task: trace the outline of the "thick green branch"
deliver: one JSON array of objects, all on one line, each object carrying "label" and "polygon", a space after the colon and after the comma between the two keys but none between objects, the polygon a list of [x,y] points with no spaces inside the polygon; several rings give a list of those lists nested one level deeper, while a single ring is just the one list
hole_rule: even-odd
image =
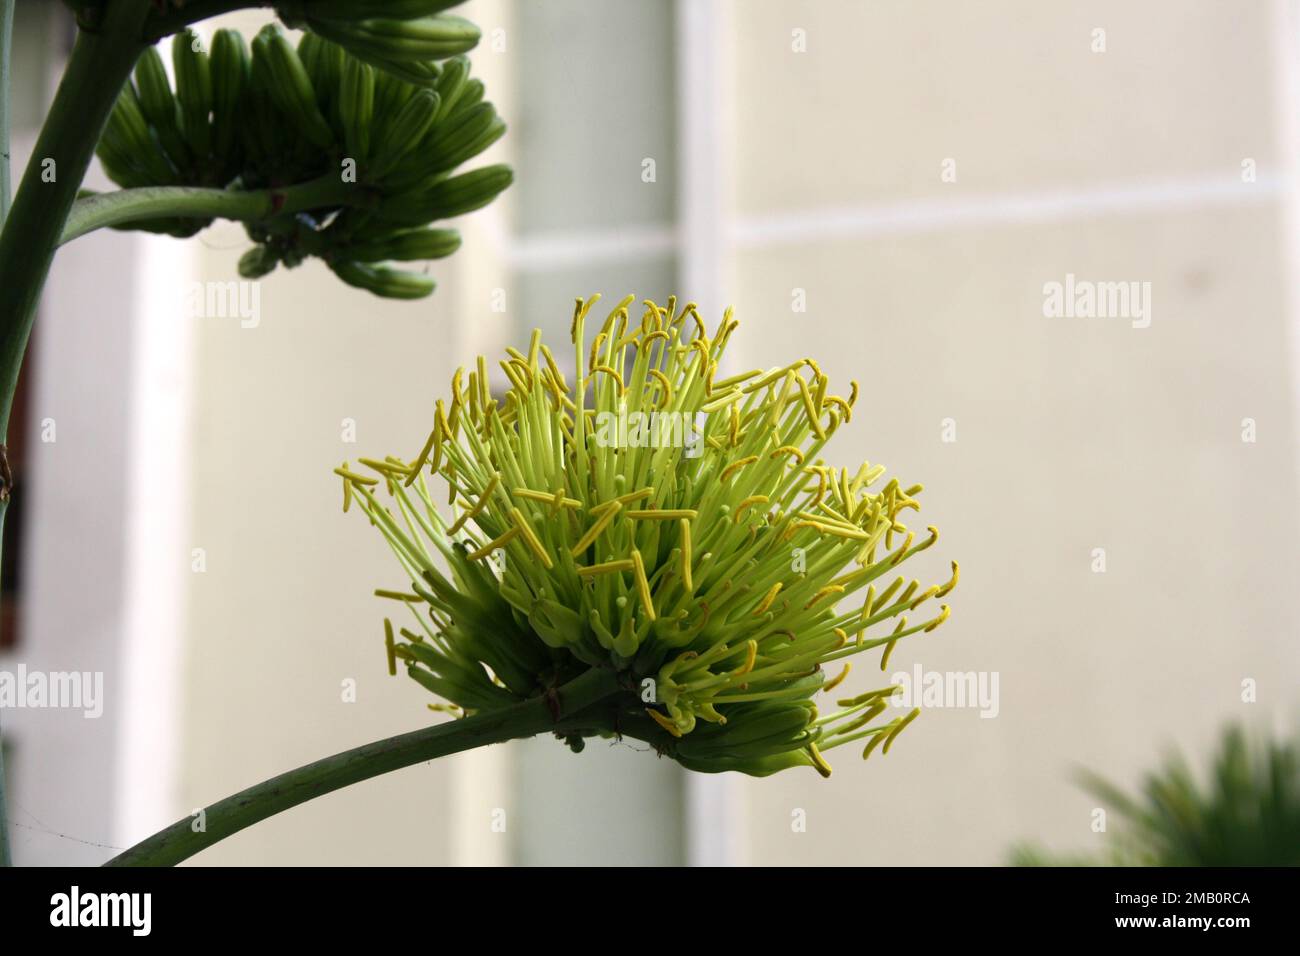
[{"label": "thick green branch", "polygon": [[553,699],[534,698],[500,710],[448,722],[370,744],[322,759],[263,782],[205,808],[203,818],[204,830],[196,833],[194,816],[184,818],[110,860],[108,866],[171,866],[247,827],[280,812],[353,783],[442,756],[513,739],[528,737],[564,727],[564,719],[622,692],[613,671],[594,668],[560,688]]},{"label": "thick green branch", "polygon": [[0,238],[0,364],[0,435],[6,434],[13,395],[41,292],[63,229],[105,123],[119,93],[143,47],[139,34],[152,0],[120,0],[106,7],[101,33],[79,33],[50,110],[36,142]]},{"label": "thick green branch", "polygon": [[61,244],[100,228],[149,219],[174,217],[197,218],[222,218],[245,221],[262,220],[278,214],[294,213],[333,206],[366,206],[378,197],[363,186],[343,182],[339,174],[331,173],[314,180],[289,187],[246,191],[189,187],[144,187],[86,196],[75,201],[60,239]]}]

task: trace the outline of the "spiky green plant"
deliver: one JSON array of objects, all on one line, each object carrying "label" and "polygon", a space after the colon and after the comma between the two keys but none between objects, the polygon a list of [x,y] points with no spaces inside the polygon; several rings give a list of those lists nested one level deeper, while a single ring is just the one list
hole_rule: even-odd
[{"label": "spiky green plant", "polygon": [[[430,706],[457,714],[484,713],[548,694],[587,671],[611,674],[610,691],[559,731],[576,750],[590,734],[621,735],[645,741],[690,769],[763,775],[799,765],[830,774],[824,752],[856,741],[884,751],[919,711],[883,720],[894,685],[847,697],[823,717],[813,695],[840,685],[854,656],[883,647],[882,669],[897,640],[937,628],[949,615],[948,605],[909,626],[907,615],[954,588],[957,578],[925,588],[897,573],[902,563],[938,540],[934,527],[920,540],[900,519],[922,489],[891,480],[872,492],[886,470],[877,464],[836,470],[819,457],[834,433],[853,414],[858,386],[846,398],[828,393],[828,379],[813,360],[722,377],[718,369],[737,324],[729,310],[711,338],[693,305],[647,303],[639,323],[630,321],[631,295],[613,308],[588,349],[583,331],[596,298],[577,301],[572,327],[574,383],[535,330],[526,353],[511,349],[500,366],[510,385],[501,402],[492,396],[486,362],[454,374],[449,401],[437,401],[432,432],[415,458],[360,459],[378,478],[341,466],[345,511],[355,502],[389,541],[411,585],[375,593],[405,605],[411,622],[397,631],[385,620],[390,672],[402,663],[411,677],[447,702]],[[446,480],[451,516],[440,512],[425,475]],[[846,609],[839,605],[861,591],[866,597]]]},{"label": "spiky green plant", "polygon": [[1261,739],[1251,742],[1241,726],[1231,725],[1225,730],[1205,787],[1198,784],[1184,757],[1176,755],[1145,777],[1139,796],[1130,796],[1095,773],[1084,771],[1079,776],[1085,788],[1119,817],[1121,822],[1105,854],[1058,857],[1030,844],[1015,848],[1010,859],[1014,865],[1244,866],[1300,866],[1300,741]]}]

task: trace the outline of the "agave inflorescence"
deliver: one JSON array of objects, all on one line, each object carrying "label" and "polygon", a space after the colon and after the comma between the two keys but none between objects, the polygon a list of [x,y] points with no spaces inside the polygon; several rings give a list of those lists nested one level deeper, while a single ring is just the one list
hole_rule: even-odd
[{"label": "agave inflorescence", "polygon": [[[453,2],[331,2],[287,4],[281,14],[308,27],[296,49],[275,24],[262,29],[249,47],[237,31],[217,30],[209,56],[191,29],[173,37],[174,92],[157,49],[147,47],[111,115],[97,150],[106,174],[122,187],[191,186],[241,191],[311,185],[317,198],[246,224],[248,235],[257,244],[240,259],[240,274],[252,279],[313,256],[323,259],[344,281],[388,298],[417,298],[433,292],[433,279],[381,263],[441,258],[454,252],[461,242],[457,231],[428,225],[483,207],[511,183],[511,169],[499,164],[453,176],[454,169],[495,143],[506,129],[462,55],[478,42],[478,28],[461,18],[423,15]],[[185,237],[209,225],[211,219],[170,218],[136,221],[123,226]]]},{"label": "agave inflorescence", "polygon": [[[958,577],[927,588],[896,573],[903,561],[937,541],[934,527],[918,538],[900,519],[922,488],[882,481],[882,465],[836,470],[818,457],[836,429],[851,416],[859,392],[855,382],[848,398],[829,394],[827,378],[813,360],[721,378],[717,369],[737,323],[728,312],[711,338],[693,305],[647,303],[639,323],[630,320],[631,295],[614,308],[587,349],[583,328],[596,298],[577,301],[572,328],[577,380],[572,383],[536,331],[526,353],[511,349],[501,367],[511,383],[502,403],[491,396],[486,362],[452,378],[450,402],[437,401],[432,432],[415,459],[361,460],[378,478],[342,466],[345,511],[354,501],[387,537],[414,589],[375,593],[407,604],[414,628],[385,629],[391,671],[402,660],[412,678],[451,703],[434,707],[455,713],[488,711],[543,694],[593,667],[617,672],[620,689],[566,733],[576,750],[585,734],[617,734],[644,740],[691,769],[766,774],[797,765],[829,773],[825,750],[865,740],[864,756],[890,743],[918,712],[883,720],[894,685],[838,700],[838,709],[822,717],[813,695],[837,687],[855,655],[883,647],[881,669],[898,639],[937,628],[949,615],[947,604],[909,625],[908,615],[954,588]],[[446,479],[453,515],[444,518],[427,487],[426,472]],[[841,611],[840,602],[862,591],[866,595]]]}]

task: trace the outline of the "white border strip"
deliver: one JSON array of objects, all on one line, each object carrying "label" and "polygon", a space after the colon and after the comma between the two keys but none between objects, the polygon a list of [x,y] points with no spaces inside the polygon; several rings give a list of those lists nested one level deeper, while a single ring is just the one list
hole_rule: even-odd
[{"label": "white border strip", "polygon": [[137,266],[131,369],[125,534],[125,599],[120,652],[119,743],[114,826],[115,842],[126,847],[176,818],[180,794],[181,729],[186,597],[190,587],[189,508],[193,320],[183,314],[184,284],[196,275],[194,247],[161,237],[133,236]]},{"label": "white border strip", "polygon": [[[720,315],[725,304],[724,264],[728,254],[726,175],[733,168],[725,149],[729,139],[722,128],[726,106],[723,84],[730,74],[725,43],[730,36],[725,0],[677,0],[675,9],[679,187],[678,282],[679,289],[700,305],[702,315]],[[687,861],[696,866],[724,866],[739,863],[744,824],[740,818],[742,796],[730,774],[685,774]]]}]

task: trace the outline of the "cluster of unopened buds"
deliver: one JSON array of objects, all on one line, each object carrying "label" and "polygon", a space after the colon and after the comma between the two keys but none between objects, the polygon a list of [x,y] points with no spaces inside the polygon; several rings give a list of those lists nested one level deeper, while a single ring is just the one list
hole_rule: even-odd
[{"label": "cluster of unopened buds", "polygon": [[[269,189],[288,202],[245,225],[255,244],[240,260],[240,273],[251,279],[312,256],[322,258],[343,281],[386,297],[419,298],[434,291],[432,278],[386,264],[441,258],[455,252],[461,240],[456,230],[429,225],[485,206],[512,182],[510,167],[495,165],[457,174],[457,168],[499,140],[506,128],[462,54],[478,43],[479,28],[464,19],[437,12],[455,4],[428,0],[307,0],[278,9],[287,24],[306,28],[296,48],[276,25],[266,26],[248,45],[237,30],[217,30],[209,54],[188,27],[173,37],[174,90],[157,48],[147,47],[113,111],[97,150],[106,174],[122,187],[189,186],[240,191]],[[211,219],[170,217],[132,222],[123,227],[189,237],[210,223]]]},{"label": "cluster of unopened buds", "polygon": [[[881,670],[899,640],[936,629],[949,615],[948,605],[916,614],[951,591],[958,577],[927,587],[898,573],[904,561],[936,543],[934,527],[919,536],[902,523],[922,488],[883,480],[882,465],[836,470],[819,456],[859,402],[856,382],[847,397],[830,394],[827,377],[813,360],[723,377],[718,368],[737,324],[729,311],[711,337],[692,304],[646,302],[639,322],[631,319],[631,295],[611,310],[588,348],[583,332],[596,299],[578,300],[572,325],[573,361],[558,359],[535,331],[526,352],[510,349],[500,367],[509,385],[502,402],[493,396],[486,362],[452,377],[450,402],[436,402],[432,433],[414,458],[365,459],[341,466],[345,510],[355,503],[387,538],[411,583],[375,593],[406,605],[410,626],[385,627],[391,670],[402,662],[412,678],[448,702],[435,707],[458,715],[486,712],[545,694],[591,668],[616,673],[620,690],[564,733],[576,749],[590,735],[636,737],[691,769],[763,775],[797,765],[830,773],[825,751],[855,742],[885,751],[918,711],[885,718],[894,685],[842,698],[829,714],[814,699],[839,687],[856,655],[882,648]],[[430,475],[445,480],[452,514],[444,517],[427,485]]]}]

